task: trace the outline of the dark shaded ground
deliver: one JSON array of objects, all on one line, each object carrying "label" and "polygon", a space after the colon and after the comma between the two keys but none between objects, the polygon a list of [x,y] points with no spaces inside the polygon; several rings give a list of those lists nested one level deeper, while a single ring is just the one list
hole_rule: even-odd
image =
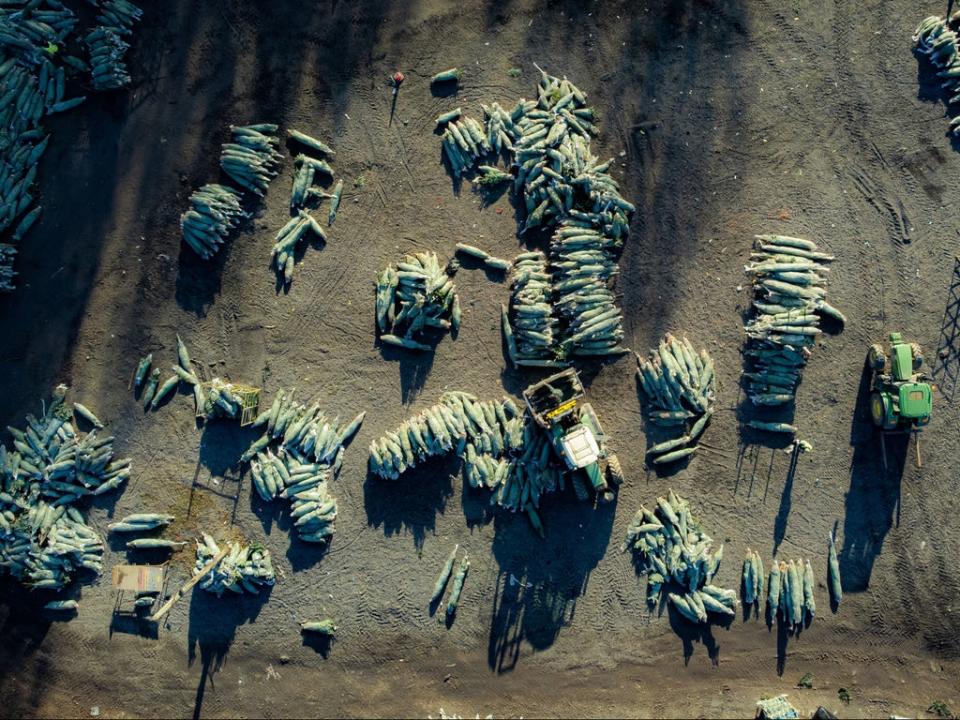
[{"label": "dark shaded ground", "polygon": [[[806,715],[819,703],[835,708],[837,687],[852,691],[844,715],[920,714],[935,698],[956,707],[956,617],[947,611],[958,591],[955,473],[957,410],[953,400],[957,214],[950,201],[958,161],[930,77],[910,54],[909,35],[923,15],[942,9],[898,2],[598,2],[503,0],[465,6],[429,0],[257,4],[243,0],[148,2],[130,56],[135,85],[129,92],[95,99],[48,124],[54,134],[39,177],[44,213],[20,255],[21,290],[0,300],[0,423],[18,422],[60,380],[104,419],[136,469],[127,489],[92,510],[92,522],[104,532],[108,514],[150,510],[178,515],[169,533],[187,541],[202,531],[264,539],[281,573],[268,601],[192,597],[177,606],[153,638],[111,615],[116,600],[106,577],[79,587],[80,613],[72,622],[52,622],[37,611],[43,599],[5,585],[0,600],[0,685],[11,715],[101,715],[224,716],[424,715],[440,708],[463,715],[750,715],[756,698],[787,691]],[[613,172],[637,207],[618,282],[629,346],[642,353],[669,329],[711,350],[722,392],[702,448],[686,466],[658,475],[644,469],[645,437],[630,357],[585,372],[590,397],[629,477],[615,504],[594,510],[561,496],[544,501],[545,542],[519,517],[491,512],[486,495],[462,489],[454,463],[432,462],[392,485],[365,477],[365,446],[452,387],[491,397],[517,392],[537,375],[505,370],[498,325],[507,285],[466,266],[455,277],[465,312],[460,337],[443,339],[430,359],[382,353],[373,340],[372,274],[404,252],[431,248],[445,261],[460,240],[510,258],[520,245],[509,196],[484,200],[464,183],[456,195],[441,162],[432,118],[455,105],[479,115],[479,102],[511,103],[534,92],[534,62],[579,84],[602,116],[596,152],[615,159]],[[226,424],[197,430],[190,398],[182,394],[148,415],[125,389],[137,358],[151,350],[160,363],[174,363],[177,331],[206,375],[263,385],[267,402],[280,387],[319,397],[330,415],[369,412],[334,488],[340,505],[336,536],[327,550],[292,541],[284,504],[265,508],[232,464],[251,436]],[[745,547],[811,559],[820,581],[818,619],[796,639],[754,616],[696,633],[673,615],[647,612],[643,581],[617,549],[633,511],[671,488],[689,498],[707,533],[727,547],[719,583],[736,588]],[[837,256],[829,293],[851,322],[816,348],[799,391],[795,420],[815,450],[795,458],[738,428],[741,315],[750,302],[742,269],[753,233],[776,232],[812,237]],[[218,148],[231,124],[262,121],[296,127],[333,141],[345,199],[327,244],[306,249],[289,293],[278,293],[268,259],[272,235],[287,217],[291,156],[252,221],[212,263],[202,263],[179,242],[178,218],[193,187],[218,179]],[[888,447],[893,468],[884,472],[863,403],[862,360],[869,345],[897,329],[924,345],[943,386],[918,470],[905,450]],[[436,575],[452,545],[458,541],[473,563],[456,619],[450,629],[425,606]],[[826,608],[826,536],[836,525],[847,592],[839,615]],[[330,616],[340,628],[332,646],[301,640],[297,622]],[[451,65],[466,71],[457,95],[437,98],[426,81]],[[189,551],[171,561],[172,579],[183,581],[194,561]],[[397,68],[408,77],[395,101],[384,81]],[[816,689],[797,692],[794,680],[809,670]],[[107,567],[127,556],[111,548]]]}]

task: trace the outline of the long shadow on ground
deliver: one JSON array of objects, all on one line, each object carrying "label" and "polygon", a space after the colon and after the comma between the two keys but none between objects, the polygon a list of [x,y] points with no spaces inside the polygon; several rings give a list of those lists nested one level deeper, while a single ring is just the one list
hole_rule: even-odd
[{"label": "long shadow on ground", "polygon": [[571,490],[559,498],[551,498],[541,505],[541,516],[546,532],[545,540],[538,537],[523,514],[498,513],[494,521],[495,535],[492,550],[500,569],[493,590],[493,612],[488,643],[488,665],[498,673],[512,671],[519,659],[523,642],[527,642],[536,650],[545,649],[554,643],[561,629],[573,621],[578,598],[585,592],[591,573],[605,554],[611,533],[616,506],[615,501],[592,509],[589,504],[577,502]]},{"label": "long shadow on ground", "polygon": [[235,637],[237,626],[255,621],[260,611],[269,598],[269,588],[262,588],[259,595],[234,596],[228,593],[222,599],[198,588],[194,590],[190,602],[188,641],[188,665],[192,666],[197,661],[198,651],[201,664],[201,674],[196,693],[193,715],[195,719],[200,717],[205,696],[208,688],[215,692],[214,676],[222,668],[231,645]]},{"label": "long shadow on ground", "polygon": [[910,435],[886,435],[885,440],[885,453],[881,440],[881,434],[871,423],[869,404],[871,374],[865,365],[858,391],[856,407],[851,425],[850,440],[854,453],[850,469],[850,484],[845,503],[845,515],[842,534],[842,548],[838,548],[843,591],[862,591],[868,587],[876,559],[882,550],[886,536],[899,519],[902,476],[910,453]]},{"label": "long shadow on ground", "polygon": [[383,528],[384,535],[388,537],[405,531],[411,534],[418,550],[422,545],[427,533],[435,530],[437,514],[444,511],[447,501],[453,494],[453,482],[459,482],[460,460],[452,453],[443,456],[430,459],[409,470],[398,480],[386,480],[369,474],[364,484],[364,502],[368,526]]}]

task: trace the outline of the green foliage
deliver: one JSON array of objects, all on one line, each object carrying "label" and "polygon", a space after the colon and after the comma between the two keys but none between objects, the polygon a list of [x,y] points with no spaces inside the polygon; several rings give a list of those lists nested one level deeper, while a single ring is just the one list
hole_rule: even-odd
[{"label": "green foliage", "polygon": [[486,171],[474,180],[474,184],[483,189],[490,189],[498,186],[506,182],[512,181],[513,177],[511,174],[498,171]]},{"label": "green foliage", "polygon": [[848,689],[842,687],[838,689],[838,699],[842,702],[848,704],[850,703],[851,697]]},{"label": "green foliage", "polygon": [[802,688],[809,689],[813,688],[813,677],[812,673],[805,673],[800,679],[797,684],[797,688]]},{"label": "green foliage", "polygon": [[933,701],[927,709],[928,712],[942,718],[952,718],[953,715],[948,706],[941,701]]},{"label": "green foliage", "polygon": [[354,179],[353,184],[354,188],[361,189],[365,186],[365,177],[361,174]]},{"label": "green foliage", "polygon": [[514,67],[507,70],[507,75],[512,78],[516,78],[522,76],[522,69]]}]

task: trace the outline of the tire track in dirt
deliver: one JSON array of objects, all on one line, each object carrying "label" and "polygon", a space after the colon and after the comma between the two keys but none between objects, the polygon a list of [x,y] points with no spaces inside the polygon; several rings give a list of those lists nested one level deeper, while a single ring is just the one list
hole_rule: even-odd
[{"label": "tire track in dirt", "polygon": [[[838,0],[831,26],[838,29],[834,36],[834,61],[840,89],[838,111],[844,133],[853,143],[853,154],[838,153],[833,156],[833,167],[839,177],[846,177],[861,197],[874,211],[891,242],[887,247],[870,246],[878,269],[876,277],[880,292],[881,324],[887,319],[887,296],[892,296],[895,301],[910,294],[902,270],[904,264],[899,250],[912,242],[912,225],[899,189],[900,181],[914,184],[908,173],[901,173],[899,178],[894,177],[886,158],[872,137],[876,134],[870,123],[874,110],[871,106],[877,93],[869,93],[861,79],[862,62],[852,57],[851,44],[861,39],[860,24],[852,22],[856,12],[848,8],[849,0]],[[852,216],[857,217],[857,209],[848,192],[845,197],[850,205]],[[871,58],[873,54],[869,45],[859,56]],[[887,285],[887,277],[895,277],[893,292]],[[886,76],[883,81],[889,83],[893,80]]]},{"label": "tire track in dirt", "polygon": [[890,237],[899,244],[907,244],[911,243],[909,220],[906,215],[902,201],[898,198],[895,200],[884,194],[863,170],[858,167],[854,167],[848,172],[853,185],[865,200],[883,219]]},{"label": "tire track in dirt", "polygon": [[[859,37],[849,29],[860,27],[851,21],[856,13],[847,0],[836,3],[833,26],[841,29],[835,40],[834,59],[844,91],[841,96],[841,115],[845,133],[854,141],[853,165],[847,172],[859,194],[881,219],[891,244],[872,248],[879,272],[881,292],[892,297],[896,303],[911,295],[903,248],[912,242],[912,225],[902,196],[917,200],[925,214],[933,215],[935,211],[916,179],[903,167],[895,174],[873,137],[872,114],[866,90],[855,70],[858,66],[848,51],[850,41]],[[916,474],[908,470],[901,479],[893,480],[901,483],[899,515],[900,523],[891,528],[884,544],[885,553],[876,559],[877,566],[893,555],[895,587],[871,587],[872,624],[884,636],[892,638],[908,636],[918,631],[928,639],[940,629],[938,623],[927,620],[914,611],[917,598],[944,595],[944,587],[929,587],[911,549],[920,545],[918,538],[924,537],[924,525],[917,522],[919,518],[931,518],[926,508],[925,487],[915,482]],[[877,63],[883,84],[891,85],[898,79],[882,60]],[[884,16],[887,32],[895,33],[903,31]],[[893,292],[885,288],[884,277],[894,277]],[[881,323],[886,320],[886,304],[881,294]],[[857,638],[874,645],[880,640],[870,635]],[[844,169],[838,163],[834,166],[840,172]],[[934,553],[935,557],[942,558],[942,553]],[[875,567],[872,574],[880,575]],[[860,55],[870,57],[869,51]]]}]

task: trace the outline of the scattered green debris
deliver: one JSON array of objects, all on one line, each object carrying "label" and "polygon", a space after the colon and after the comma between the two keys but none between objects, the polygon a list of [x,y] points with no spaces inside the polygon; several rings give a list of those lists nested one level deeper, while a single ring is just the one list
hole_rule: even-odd
[{"label": "scattered green debris", "polygon": [[503,171],[496,167],[487,165],[480,165],[479,169],[481,173],[473,180],[473,184],[484,190],[488,190],[502,185],[505,183],[513,181],[513,176],[509,173]]},{"label": "scattered green debris", "polygon": [[438,73],[431,79],[431,84],[435,84],[451,82],[459,82],[463,76],[463,72],[456,68],[452,68]]},{"label": "scattered green debris", "polygon": [[300,623],[302,633],[314,633],[328,637],[334,636],[337,629],[332,619],[327,618],[319,621],[308,621]]},{"label": "scattered green debris", "polygon": [[942,718],[952,718],[953,714],[947,705],[941,701],[933,701],[926,710],[928,712]]}]

